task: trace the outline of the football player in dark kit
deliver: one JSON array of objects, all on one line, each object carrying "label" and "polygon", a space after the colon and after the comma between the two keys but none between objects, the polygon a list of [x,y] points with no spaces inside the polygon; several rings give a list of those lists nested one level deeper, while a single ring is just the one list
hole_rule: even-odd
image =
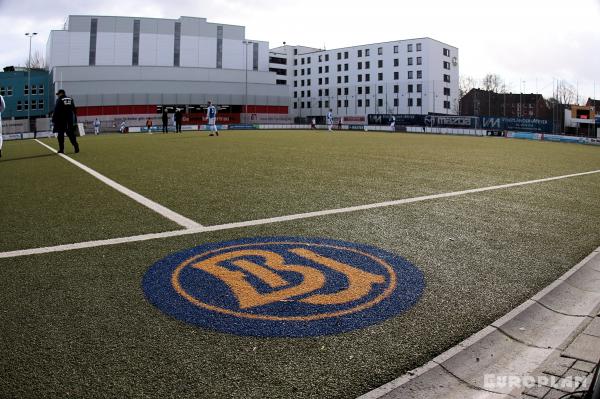
[{"label": "football player in dark kit", "polygon": [[66,133],[70,141],[74,148],[76,154],[79,152],[79,147],[77,142],[75,133],[76,117],[76,110],[73,98],[66,96],[65,90],[61,89],[55,94],[59,97],[56,102],[54,112],[52,117],[53,131],[58,134],[59,149],[58,153],[64,153],[64,134]]}]

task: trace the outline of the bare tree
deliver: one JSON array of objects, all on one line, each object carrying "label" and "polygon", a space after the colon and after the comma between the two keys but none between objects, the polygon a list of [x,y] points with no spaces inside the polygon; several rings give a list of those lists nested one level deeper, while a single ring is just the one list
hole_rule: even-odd
[{"label": "bare tree", "polygon": [[574,87],[570,84],[563,80],[557,82],[554,93],[554,97],[559,104],[572,104],[576,99],[576,91]]},{"label": "bare tree", "polygon": [[477,87],[478,85],[476,79],[470,76],[461,76],[459,79],[459,100],[463,97],[471,90]]},{"label": "bare tree", "polygon": [[488,73],[482,80],[482,85],[484,90],[489,91],[496,93],[507,93],[507,88],[506,84],[502,78],[497,74],[492,74]]},{"label": "bare tree", "polygon": [[26,67],[26,68],[39,69],[47,69],[47,66],[46,61],[44,56],[41,52],[40,50],[35,50],[35,51],[31,56],[31,63],[28,57],[24,63]]}]

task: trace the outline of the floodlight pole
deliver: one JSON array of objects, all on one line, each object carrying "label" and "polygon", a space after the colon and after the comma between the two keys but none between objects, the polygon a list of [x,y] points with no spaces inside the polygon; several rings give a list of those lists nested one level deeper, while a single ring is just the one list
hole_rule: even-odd
[{"label": "floodlight pole", "polygon": [[31,72],[31,49],[32,37],[38,34],[37,33],[37,32],[28,33],[30,32],[26,33],[25,32],[25,36],[29,37],[29,45],[28,68],[28,99],[27,114],[28,126],[29,132],[31,129],[30,114],[31,104],[31,84],[30,80]]}]

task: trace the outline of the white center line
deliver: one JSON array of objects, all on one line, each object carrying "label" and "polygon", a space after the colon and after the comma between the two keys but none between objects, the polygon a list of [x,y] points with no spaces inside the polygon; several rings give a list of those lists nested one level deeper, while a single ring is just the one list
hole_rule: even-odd
[{"label": "white center line", "polygon": [[0,252],[0,258],[7,258],[87,248],[135,242],[201,233],[269,224],[329,215],[359,211],[392,206],[436,199],[452,197],[476,193],[522,186],[582,176],[600,173],[600,170],[526,181],[446,193],[423,196],[392,201],[335,209],[297,214],[242,222],[231,223],[211,226],[200,226],[188,229],[118,238],[92,241],[48,247],[20,250],[5,252]]},{"label": "white center line", "polygon": [[[62,157],[76,166],[95,177],[104,183],[141,204],[187,229],[193,229],[202,228],[202,225],[171,210],[135,192],[129,189],[109,178],[63,154],[58,154]],[[51,151],[57,154],[57,150],[36,139],[37,142]]]}]

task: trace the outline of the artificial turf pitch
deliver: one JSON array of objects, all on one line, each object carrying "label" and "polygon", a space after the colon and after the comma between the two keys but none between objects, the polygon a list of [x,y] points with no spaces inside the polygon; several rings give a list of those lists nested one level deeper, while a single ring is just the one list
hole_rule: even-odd
[{"label": "artificial turf pitch", "polygon": [[[0,338],[0,397],[153,397],[354,398],[425,362],[495,320],[539,291],[600,245],[600,173],[561,180],[383,208],[169,238],[29,256],[0,259]],[[82,153],[68,155],[129,188],[206,226],[470,189],[600,169],[599,147],[505,139],[378,133],[345,133],[262,131],[257,132],[223,132],[219,138],[196,132],[177,135],[112,135],[80,138]],[[426,286],[419,303],[408,311],[380,324],[337,335],[303,338],[260,338],[231,335],[186,324],[165,315],[147,302],[140,285],[144,274],[153,263],[171,253],[205,243],[241,238],[279,235],[327,238],[369,244],[405,257],[424,273]],[[0,162],[1,210],[0,251],[5,251],[181,229],[178,225],[123,196],[33,141],[6,142]]]}]

